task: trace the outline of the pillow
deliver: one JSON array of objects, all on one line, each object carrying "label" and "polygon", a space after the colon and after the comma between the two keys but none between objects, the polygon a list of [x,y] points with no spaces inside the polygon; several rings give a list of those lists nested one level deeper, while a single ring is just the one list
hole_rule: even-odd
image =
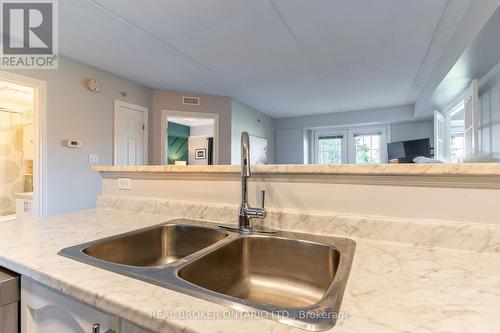
[{"label": "pillow", "polygon": [[442,161],[435,159],[422,156],[418,156],[413,158],[413,162],[417,164],[428,164],[443,163]]}]

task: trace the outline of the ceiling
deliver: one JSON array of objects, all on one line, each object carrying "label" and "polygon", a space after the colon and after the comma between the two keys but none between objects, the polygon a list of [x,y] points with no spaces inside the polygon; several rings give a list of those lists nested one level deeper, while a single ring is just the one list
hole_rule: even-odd
[{"label": "ceiling", "polygon": [[314,1],[294,0],[259,0],[245,1],[223,0],[147,0],[137,1],[109,0],[66,0],[59,2],[60,42],[60,55],[157,89],[230,96],[254,107],[276,118],[365,109],[408,104],[414,103],[454,31],[470,0],[318,0]]},{"label": "ceiling", "polygon": [[180,117],[168,116],[168,121],[182,125],[191,127],[204,126],[214,125],[214,119],[204,118],[194,118]]},{"label": "ceiling", "polygon": [[443,110],[466,90],[474,79],[478,79],[482,78],[500,62],[500,43],[498,43],[498,37],[500,30],[500,7],[491,17],[471,44],[467,48],[447,75],[434,92],[430,100],[436,108]]},{"label": "ceiling", "polygon": [[29,113],[32,111],[34,94],[32,88],[0,80],[0,108],[3,108],[18,112],[25,112]]}]

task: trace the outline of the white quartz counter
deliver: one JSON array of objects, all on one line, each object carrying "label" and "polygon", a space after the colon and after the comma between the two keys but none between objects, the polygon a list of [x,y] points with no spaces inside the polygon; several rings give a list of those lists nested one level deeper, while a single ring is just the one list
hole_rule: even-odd
[{"label": "white quartz counter", "polygon": [[[391,242],[355,238],[357,245],[354,261],[341,309],[349,318],[339,321],[331,331],[336,333],[369,332],[500,332],[500,254],[496,252],[479,252],[442,248],[435,248]],[[143,327],[160,332],[305,332],[267,319],[210,319],[152,318],[151,314],[160,311],[223,312],[228,310],[218,305],[94,267],[57,255],[58,251],[65,247],[163,222],[168,218],[164,216],[141,214],[115,210],[98,209],[91,211],[61,215],[38,221],[11,221],[0,224],[0,265],[13,270],[109,313],[114,313]]]},{"label": "white quartz counter", "polygon": [[[311,164],[307,165],[299,164],[295,165],[291,164],[287,165],[257,165],[252,167],[253,174],[284,175],[371,175],[391,175],[408,176],[412,175],[425,176],[500,176],[500,163],[480,163],[446,164],[441,163],[439,164],[372,164],[368,165],[356,164],[337,164],[323,165]],[[183,166],[169,165],[155,165],[153,166],[94,166],[92,170],[107,173],[121,173],[125,172],[132,173],[171,173],[175,174],[184,173],[229,174],[238,174],[242,171],[239,165],[214,165],[210,166],[196,165]]]}]

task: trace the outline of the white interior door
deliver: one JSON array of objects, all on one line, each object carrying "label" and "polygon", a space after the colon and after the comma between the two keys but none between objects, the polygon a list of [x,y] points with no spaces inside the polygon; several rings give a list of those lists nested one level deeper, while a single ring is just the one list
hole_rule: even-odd
[{"label": "white interior door", "polygon": [[444,162],[445,159],[445,117],[438,111],[434,111],[434,158]]},{"label": "white interior door", "polygon": [[478,84],[477,80],[474,80],[469,88],[468,95],[465,99],[465,129],[464,134],[465,152],[465,156],[469,156],[474,154],[476,152],[478,143],[478,119],[479,115],[478,108]]},{"label": "white interior door", "polygon": [[142,107],[119,101],[115,101],[115,115],[114,138],[115,142],[114,165],[124,166],[137,165],[142,165],[146,164],[147,158],[147,109]]}]

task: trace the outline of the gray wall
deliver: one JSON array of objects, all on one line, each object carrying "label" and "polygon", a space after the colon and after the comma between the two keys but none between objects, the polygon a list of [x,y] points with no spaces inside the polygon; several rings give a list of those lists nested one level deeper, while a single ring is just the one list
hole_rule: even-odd
[{"label": "gray wall", "polygon": [[251,107],[233,99],[232,104],[231,131],[231,164],[240,164],[240,153],[241,149],[240,144],[240,137],[242,132],[246,131],[251,135],[268,139],[268,162],[271,164],[275,162],[275,120],[271,117]]},{"label": "gray wall", "polygon": [[[99,174],[92,171],[88,161],[88,154],[98,154],[102,165],[111,165],[113,149],[113,117],[114,99],[120,100],[150,108],[151,98],[151,90],[147,88],[110,74],[64,59],[60,57],[58,70],[23,70],[11,71],[20,75],[27,76],[47,82],[47,137],[47,193],[48,214],[92,208],[95,207],[96,196],[101,193],[101,183]],[[92,93],[84,87],[85,80],[91,78],[101,81],[102,89],[101,93]],[[71,149],[63,146],[62,141],[69,138],[82,140],[82,149]],[[121,92],[127,93],[127,97],[122,97]]]},{"label": "gray wall", "polygon": [[[157,165],[162,164],[161,157],[161,135],[163,128],[161,122],[161,110],[194,112],[203,113],[219,113],[219,164],[231,164],[231,101],[230,97],[218,96],[202,95],[169,91],[161,91],[155,90],[153,93],[153,99],[152,103],[153,107],[152,121],[150,125],[150,137],[152,153],[152,163]],[[184,105],[182,102],[182,96],[195,96],[200,97],[200,105]]]},{"label": "gray wall", "polygon": [[389,142],[394,142],[410,140],[425,138],[430,138],[431,144],[431,148],[434,144],[434,130],[433,121],[424,121],[420,122],[391,124],[391,137]]},{"label": "gray wall", "polygon": [[403,106],[354,111],[329,113],[310,116],[295,117],[276,119],[276,129],[305,128],[315,128],[335,126],[366,125],[386,123],[397,122],[401,122],[413,120],[413,116],[414,110],[412,105],[407,105]]},{"label": "gray wall", "polygon": [[303,164],[307,159],[307,150],[306,129],[326,127],[351,126],[364,126],[385,124],[412,121],[414,116],[414,109],[412,105],[405,105],[405,106],[381,108],[357,111],[340,112],[299,117],[276,119],[276,163],[283,164]]},{"label": "gray wall", "polygon": [[289,129],[276,129],[276,163],[281,164],[304,164],[305,158],[304,159],[305,152],[304,148],[305,144],[304,137],[304,132],[303,128],[293,128]]}]

